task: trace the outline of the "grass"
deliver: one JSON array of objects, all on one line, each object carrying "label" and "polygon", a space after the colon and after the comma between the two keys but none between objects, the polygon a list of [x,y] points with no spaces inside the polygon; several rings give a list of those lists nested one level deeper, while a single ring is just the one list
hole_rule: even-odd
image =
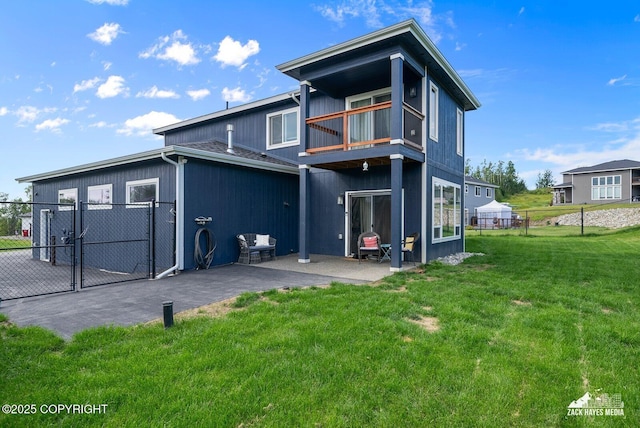
[{"label": "grass", "polygon": [[31,248],[31,238],[17,237],[0,237],[0,249],[19,248]]},{"label": "grass", "polygon": [[[96,328],[79,333],[68,343],[42,328],[17,328],[0,317],[0,403],[108,404],[105,414],[0,415],[0,426],[275,426],[479,426],[638,426],[640,422],[640,295],[636,280],[640,275],[640,228],[599,236],[569,237],[469,236],[466,251],[486,253],[453,267],[435,263],[415,272],[394,274],[372,287],[334,283],[329,287],[242,294],[228,314],[215,318],[200,316],[179,320],[167,331],[160,323],[129,328]],[[598,391],[623,395],[625,417],[567,417],[567,405],[586,393]],[[434,328],[429,331],[422,327],[429,320]]]}]

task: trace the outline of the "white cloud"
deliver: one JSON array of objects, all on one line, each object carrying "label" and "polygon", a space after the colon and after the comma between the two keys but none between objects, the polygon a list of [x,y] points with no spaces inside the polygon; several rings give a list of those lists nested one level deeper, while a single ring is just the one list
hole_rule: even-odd
[{"label": "white cloud", "polygon": [[191,90],[186,91],[188,96],[194,101],[197,101],[206,97],[210,95],[210,91],[208,89],[204,88],[205,89]]},{"label": "white cloud", "polygon": [[198,57],[196,51],[191,43],[182,43],[187,40],[187,36],[183,35],[182,30],[177,30],[170,36],[161,37],[157,43],[145,51],[140,53],[139,57],[144,59],[151,58],[177,62],[180,66],[191,65],[195,65],[201,61]]},{"label": "white cloud", "polygon": [[219,44],[218,53],[212,58],[221,63],[222,67],[231,66],[235,66],[241,69],[246,66],[246,60],[251,56],[257,54],[260,50],[259,43],[255,40],[250,40],[244,45],[227,35]]},{"label": "white cloud", "polygon": [[95,41],[104,45],[109,45],[116,39],[119,34],[124,33],[118,23],[106,23],[100,27],[94,32],[87,35],[90,39]]},{"label": "white cloud", "polygon": [[526,7],[522,6],[519,11],[518,14],[518,15],[522,15],[525,11],[525,8]]},{"label": "white cloud", "polygon": [[526,160],[539,161],[556,165],[559,170],[563,171],[582,166],[588,166],[601,162],[619,159],[636,159],[640,148],[640,117],[635,119],[618,123],[606,123],[598,124],[590,129],[596,132],[602,132],[615,133],[614,139],[606,141],[599,136],[595,137],[597,149],[590,149],[585,145],[559,146],[548,148],[538,148],[534,150],[525,149],[520,152]]},{"label": "white cloud", "polygon": [[125,86],[125,82],[124,78],[120,76],[113,75],[108,78],[106,82],[99,86],[96,95],[100,98],[110,98],[115,97],[121,94],[127,97],[129,88]]},{"label": "white cloud", "polygon": [[101,4],[106,3],[106,4],[119,6],[119,5],[123,6],[127,5],[129,0],[86,0],[89,2],[95,4]]},{"label": "white cloud", "polygon": [[48,119],[37,125],[36,125],[35,129],[37,132],[45,130],[50,130],[51,132],[58,133],[60,132],[60,127],[70,122],[68,119],[58,118],[54,119]]},{"label": "white cloud", "polygon": [[626,79],[627,75],[626,74],[622,76],[617,78],[613,78],[608,81],[607,85],[612,86],[619,82],[620,82]]},{"label": "white cloud", "polygon": [[136,97],[153,98],[181,98],[176,92],[169,90],[159,90],[155,85],[148,90],[144,92],[140,92],[136,94]]},{"label": "white cloud", "polygon": [[233,89],[230,89],[226,87],[222,91],[222,96],[224,101],[233,102],[247,102],[252,99],[251,95],[246,93],[245,91],[238,87]]},{"label": "white cloud", "polygon": [[[377,7],[375,1],[348,0],[334,7],[327,5],[313,6],[325,18],[341,26],[345,26],[345,19],[352,18],[363,17],[368,27],[378,28],[383,25],[380,18],[380,12]],[[393,8],[391,6],[386,8],[387,12]]]},{"label": "white cloud", "polygon": [[112,63],[107,61],[103,61],[102,64],[103,64],[103,68],[106,72],[107,71],[111,68],[112,64]]},{"label": "white cloud", "polygon": [[0,116],[4,116],[8,114],[9,112],[7,108],[5,107],[0,107]]},{"label": "white cloud", "polygon": [[96,78],[81,81],[79,84],[75,84],[73,89],[73,93],[83,91],[94,88],[100,81],[101,79],[97,77],[94,77]]},{"label": "white cloud", "polygon": [[640,22],[640,14],[639,14],[634,17],[634,22]]},{"label": "white cloud", "polygon": [[123,128],[117,130],[117,133],[129,136],[135,135],[136,136],[145,136],[152,135],[152,130],[161,127],[181,121],[173,115],[168,113],[152,111],[151,112],[125,121]]},{"label": "white cloud", "polygon": [[455,51],[460,51],[466,47],[466,44],[462,43],[456,42],[455,47]]},{"label": "white cloud", "polygon": [[45,114],[54,112],[58,109],[54,108],[49,108],[39,109],[35,107],[31,106],[20,106],[14,113],[18,118],[18,126],[26,122],[32,122],[36,120],[41,114]]},{"label": "white cloud", "polygon": [[89,127],[100,128],[104,128],[108,126],[107,122],[103,121],[100,121],[89,125]]}]

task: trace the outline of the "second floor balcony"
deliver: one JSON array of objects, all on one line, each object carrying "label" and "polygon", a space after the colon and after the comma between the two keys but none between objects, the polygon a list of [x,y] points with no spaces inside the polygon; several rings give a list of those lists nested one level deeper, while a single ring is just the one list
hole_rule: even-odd
[{"label": "second floor balcony", "polygon": [[[309,129],[309,135],[306,152],[309,155],[314,155],[335,152],[372,148],[390,144],[391,140],[391,101],[383,101],[370,105],[360,106],[346,110],[309,118],[305,121]],[[407,103],[403,103],[402,110],[403,143],[414,150],[422,152],[423,148],[422,140],[424,115]]]}]

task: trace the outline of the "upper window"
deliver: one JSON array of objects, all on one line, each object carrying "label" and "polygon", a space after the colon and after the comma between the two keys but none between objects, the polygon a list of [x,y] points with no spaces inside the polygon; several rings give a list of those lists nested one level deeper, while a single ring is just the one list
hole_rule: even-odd
[{"label": "upper window", "polygon": [[486,197],[488,198],[492,198],[492,188],[487,187],[486,190]]},{"label": "upper window", "polygon": [[433,141],[438,141],[439,105],[439,89],[432,81],[430,84],[429,113],[429,136]]},{"label": "upper window", "polygon": [[69,189],[63,189],[59,190],[58,195],[58,204],[66,204],[60,206],[59,209],[61,211],[67,210],[71,210],[75,207],[77,210],[77,188],[73,188]]},{"label": "upper window", "polygon": [[[349,115],[349,144],[365,142],[387,138],[390,138],[390,108],[366,111]],[[352,110],[385,102],[391,101],[391,92],[390,88],[387,88],[346,98],[346,110]],[[361,148],[366,147],[366,145],[356,145],[351,148]]]},{"label": "upper window", "polygon": [[481,187],[479,186],[475,186],[475,195],[476,197],[480,197],[481,195]]},{"label": "upper window", "polygon": [[106,185],[89,186],[87,192],[88,209],[111,209],[112,197],[112,184],[104,184]]},{"label": "upper window", "polygon": [[297,145],[299,141],[299,132],[298,108],[293,108],[288,110],[278,112],[267,115],[267,149],[272,149],[290,146]]},{"label": "upper window", "polygon": [[147,179],[132,181],[128,181],[126,184],[126,203],[133,207],[138,206],[147,206],[153,200],[158,201],[159,195],[159,178],[153,178],[151,179]]},{"label": "upper window", "polygon": [[621,175],[617,175],[611,176],[592,177],[592,185],[591,200],[621,199]]},{"label": "upper window", "polygon": [[432,230],[433,238],[433,242],[460,239],[461,235],[461,188],[459,185],[442,180],[434,177],[433,182],[433,225]]},{"label": "upper window", "polygon": [[464,189],[465,194],[468,194],[469,190],[469,188],[468,184],[465,184]]},{"label": "upper window", "polygon": [[463,145],[464,143],[463,138],[464,134],[463,121],[463,112],[459,109],[457,109],[456,133],[456,151],[458,155],[463,156]]}]

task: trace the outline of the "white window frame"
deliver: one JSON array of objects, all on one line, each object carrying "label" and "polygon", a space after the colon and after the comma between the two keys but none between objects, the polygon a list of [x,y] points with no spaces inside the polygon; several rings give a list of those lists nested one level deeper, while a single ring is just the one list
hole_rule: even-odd
[{"label": "white window frame", "polygon": [[469,192],[469,185],[467,184],[466,183],[464,187],[465,189],[465,194],[468,194]]},{"label": "white window frame", "polygon": [[438,132],[439,122],[439,87],[432,82],[430,82],[429,99],[429,138],[436,142],[438,141],[438,137],[439,131]]},{"label": "white window frame", "polygon": [[[106,209],[112,209],[112,201],[113,195],[112,188],[112,184],[103,184],[101,185],[87,186],[87,201],[89,210]],[[102,191],[102,197],[104,197],[104,190],[108,191],[108,201],[102,200],[96,203],[92,203],[91,192],[94,191]]]},{"label": "white window frame", "polygon": [[[387,95],[391,96],[392,89],[391,87],[387,87],[376,90],[351,96],[345,98],[345,110],[352,110],[351,103],[367,99],[370,100],[370,106],[375,104],[375,98],[383,95]],[[373,116],[373,112],[369,112],[367,113],[363,113],[371,116],[370,125],[368,132],[371,136],[372,140],[375,133],[375,128],[376,124]],[[348,131],[349,133],[348,140],[351,144],[352,131],[351,126],[351,120],[349,120]],[[366,145],[358,148],[370,147]]]},{"label": "white window frame", "polygon": [[62,204],[61,198],[68,199],[71,194],[73,195],[74,203],[74,207],[68,205],[59,205],[59,211],[69,211],[73,209],[73,208],[78,209],[78,188],[68,188],[66,189],[60,189],[58,192],[58,204]]},{"label": "white window frame", "polygon": [[464,138],[464,126],[463,128],[464,120],[464,115],[462,111],[457,107],[456,136],[456,151],[459,156],[463,156]]},{"label": "white window frame", "polygon": [[[298,107],[288,109],[279,111],[267,114],[266,119],[266,146],[267,150],[269,150],[299,145],[300,137],[300,112]],[[280,143],[273,143],[271,139],[271,120],[273,117],[280,116],[285,117],[283,116],[287,115],[292,113],[296,113],[296,136],[295,140],[289,141],[284,141]],[[284,140],[284,130],[285,124],[283,119],[282,123],[283,129],[282,135]]]},{"label": "white window frame", "polygon": [[155,177],[156,178],[143,179],[139,180],[127,181],[125,186],[126,196],[126,200],[127,208],[133,208],[146,207],[150,205],[150,201],[136,202],[132,202],[130,199],[130,190],[132,187],[153,184],[155,185],[155,194],[156,206],[158,206],[159,194],[159,178]]},{"label": "white window frame", "polygon": [[599,176],[591,177],[591,200],[601,201],[602,200],[622,199],[622,175],[610,175],[608,176]]},{"label": "white window frame", "polygon": [[[462,226],[461,215],[463,215],[462,204],[461,186],[456,184],[433,176],[432,183],[432,232],[432,243],[444,242],[461,239],[461,234]],[[444,237],[442,236],[443,224],[436,224],[436,219],[444,219],[444,204],[435,197],[436,193],[436,186],[445,187],[454,187],[453,222],[453,235]],[[442,188],[439,194],[442,195]]]},{"label": "white window frame", "polygon": [[485,195],[486,193],[486,198],[492,198],[492,188],[488,187],[486,189]]},{"label": "white window frame", "polygon": [[477,197],[481,197],[481,186],[473,186],[475,187],[474,192],[475,193],[474,196]]}]

